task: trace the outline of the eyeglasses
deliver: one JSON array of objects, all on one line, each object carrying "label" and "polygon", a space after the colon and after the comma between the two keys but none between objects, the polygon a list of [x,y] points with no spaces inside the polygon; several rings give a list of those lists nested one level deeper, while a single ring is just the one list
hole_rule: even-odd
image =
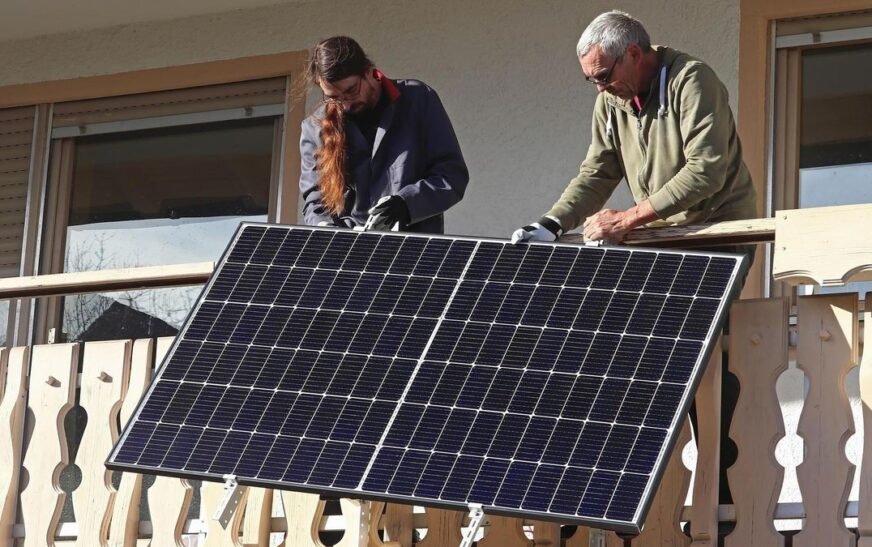
[{"label": "eyeglasses", "polygon": [[325,94],[323,97],[323,101],[327,103],[337,104],[345,102],[351,102],[358,98],[361,91],[362,77],[359,77],[356,84],[341,92],[339,95],[329,96]]},{"label": "eyeglasses", "polygon": [[622,59],[622,54],[616,58],[611,66],[607,72],[603,77],[599,78],[600,77],[585,76],[585,80],[591,84],[606,87],[612,82],[611,77],[614,70],[618,62]]}]

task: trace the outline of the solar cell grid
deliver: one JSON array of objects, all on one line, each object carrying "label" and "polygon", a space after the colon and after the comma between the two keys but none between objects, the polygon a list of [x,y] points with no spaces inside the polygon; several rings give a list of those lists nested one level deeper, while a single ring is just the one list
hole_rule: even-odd
[{"label": "solar cell grid", "polygon": [[509,514],[531,514],[629,531],[638,529],[676,430],[742,264],[730,256],[548,245],[512,245],[494,241],[249,224],[238,232],[133,420],[106,463],[111,467],[211,478],[235,473],[240,482],[318,491],[350,492],[458,507],[477,502]]}]

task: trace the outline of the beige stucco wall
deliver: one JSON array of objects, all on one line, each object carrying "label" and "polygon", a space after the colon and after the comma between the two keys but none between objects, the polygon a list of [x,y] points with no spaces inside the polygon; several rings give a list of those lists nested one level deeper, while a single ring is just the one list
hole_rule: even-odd
[{"label": "beige stucco wall", "polygon": [[589,143],[590,115],[596,90],[583,81],[574,53],[575,44],[586,23],[599,12],[619,6],[645,21],[653,41],[685,50],[709,62],[725,81],[736,107],[739,0],[631,0],[618,5],[602,1],[556,0],[399,0],[359,1],[331,0],[289,4],[0,43],[0,85],[71,78],[303,49],[331,34],[346,33],[357,38],[375,61],[389,76],[420,78],[438,90],[452,118],[473,177],[464,201],[447,214],[448,232],[505,237],[516,226],[536,218],[549,207],[575,171]]}]

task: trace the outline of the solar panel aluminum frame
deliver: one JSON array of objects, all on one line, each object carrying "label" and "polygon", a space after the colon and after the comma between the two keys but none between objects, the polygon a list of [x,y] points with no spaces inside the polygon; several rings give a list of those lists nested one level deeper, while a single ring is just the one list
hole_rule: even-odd
[{"label": "solar panel aluminum frame", "polygon": [[[632,520],[626,521],[575,516],[485,505],[485,513],[589,526],[631,535],[639,534],[677,439],[679,429],[685,420],[697,388],[726,318],[727,308],[741,288],[739,283],[748,269],[747,258],[725,253],[632,248],[632,252],[645,253],[661,253],[720,257],[737,260],[727,285],[728,293],[720,300],[712,323],[704,339],[701,353],[694,366],[678,407],[669,426],[666,441],[661,448]],[[318,487],[276,480],[254,479],[238,475],[237,483],[244,486],[273,488],[370,500],[405,503],[456,510],[468,510],[467,503],[332,487]],[[115,462],[118,452],[147,401],[164,375],[166,367],[162,366],[155,376],[146,393],[139,402],[131,420],[129,420],[105,463],[106,467],[111,470],[163,475],[187,479],[197,479],[224,482],[224,476],[215,473],[177,471],[156,467]],[[191,318],[195,316],[226,263],[227,258],[245,229],[251,227],[280,227],[290,229],[301,228],[314,231],[349,232],[342,228],[281,226],[267,223],[243,222],[239,227],[222,255],[217,267],[203,288],[195,306],[190,311],[183,326],[163,360],[166,365],[172,358],[189,327]],[[460,237],[427,234],[393,233],[398,236],[467,241],[478,243],[491,243],[506,244],[505,240],[492,238]],[[421,355],[406,387],[406,392],[415,379],[429,347],[429,342]],[[526,244],[578,248],[579,244],[557,243]],[[383,441],[393,420],[393,416],[382,436]],[[397,411],[405,400],[404,396],[397,402]],[[451,303],[450,298],[442,314],[443,318]],[[438,331],[438,323],[431,336],[431,341]],[[377,449],[369,466],[379,454]],[[475,256],[474,251],[468,259],[468,264]]]}]

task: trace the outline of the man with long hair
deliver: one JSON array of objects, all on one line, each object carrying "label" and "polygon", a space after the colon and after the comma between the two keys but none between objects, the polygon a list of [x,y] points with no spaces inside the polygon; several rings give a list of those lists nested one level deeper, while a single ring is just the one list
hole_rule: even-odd
[{"label": "man with long hair", "polygon": [[391,80],[375,67],[355,39],[343,36],[335,36],[322,41],[314,47],[306,69],[307,82],[320,87],[324,102],[302,123],[300,187],[304,202],[303,210],[306,224],[346,227],[364,226],[368,229],[444,233],[443,213],[462,198],[469,178],[469,174],[450,120],[436,92],[418,80]]}]

